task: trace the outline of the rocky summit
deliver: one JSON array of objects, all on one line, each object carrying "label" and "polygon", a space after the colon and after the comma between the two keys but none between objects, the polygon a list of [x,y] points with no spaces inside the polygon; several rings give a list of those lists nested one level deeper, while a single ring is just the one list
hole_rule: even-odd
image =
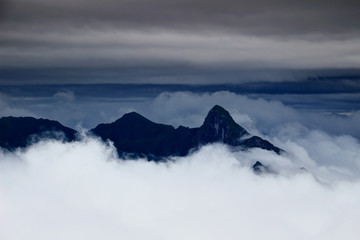
[{"label": "rocky summit", "polygon": [[107,124],[101,124],[91,130],[92,133],[101,137],[104,141],[111,140],[118,151],[119,155],[130,154],[142,155],[153,159],[170,156],[183,156],[189,153],[189,151],[210,143],[224,143],[245,150],[251,148],[260,148],[272,151],[279,154],[281,150],[262,138],[250,135],[245,129],[236,123],[228,112],[220,106],[216,105],[209,111],[201,127],[195,128],[190,128],[182,126],[175,129],[173,126],[155,123],[134,112],[126,114],[115,122]]}]

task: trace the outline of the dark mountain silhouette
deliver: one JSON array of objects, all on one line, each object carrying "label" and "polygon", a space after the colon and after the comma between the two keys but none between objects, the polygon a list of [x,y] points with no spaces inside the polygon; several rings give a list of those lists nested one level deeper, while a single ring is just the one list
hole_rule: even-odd
[{"label": "dark mountain silhouette", "polygon": [[[141,156],[146,157],[151,160],[160,160],[165,157],[172,156],[186,156],[190,151],[195,150],[204,145],[217,142],[226,144],[244,150],[251,148],[262,148],[280,154],[281,150],[273,145],[269,142],[257,136],[251,136],[244,128],[237,124],[226,110],[216,104],[209,112],[201,126],[197,128],[191,128],[180,126],[175,129],[173,126],[155,123],[135,112],[127,113],[113,123],[105,124],[100,124],[89,132],[99,137],[105,141],[109,140],[113,142],[120,156]],[[25,147],[44,138],[49,139],[60,139],[64,141],[75,141],[76,131],[62,125],[58,122],[45,119],[37,119],[30,117],[4,117],[0,119],[0,147],[10,150],[13,150],[19,147]]]},{"label": "dark mountain silhouette", "polygon": [[202,126],[198,128],[190,128],[181,126],[175,129],[173,126],[155,123],[134,112],[126,114],[115,122],[107,124],[101,124],[91,130],[92,133],[101,137],[104,141],[111,140],[116,148],[119,154],[122,155],[129,153],[146,156],[151,159],[155,159],[168,156],[183,156],[189,153],[192,149],[196,149],[206,144],[219,142],[240,148],[244,150],[251,148],[260,148],[273,151],[278,154],[282,151],[271,143],[256,136],[252,136],[242,127],[233,120],[228,111],[216,104],[208,113]]},{"label": "dark mountain silhouette", "polygon": [[215,142],[222,142],[234,146],[239,145],[240,138],[249,134],[248,132],[234,121],[228,111],[221,107],[216,104],[209,112],[205,119],[203,124],[197,131],[196,138],[196,142],[200,144],[205,144]]},{"label": "dark mountain silhouette", "polygon": [[0,119],[0,147],[10,150],[20,147],[25,147],[29,145],[42,139],[61,139],[67,141],[71,141],[75,140],[76,131],[70,128],[63,126],[59,122],[45,119],[38,119],[31,117],[4,117]]}]

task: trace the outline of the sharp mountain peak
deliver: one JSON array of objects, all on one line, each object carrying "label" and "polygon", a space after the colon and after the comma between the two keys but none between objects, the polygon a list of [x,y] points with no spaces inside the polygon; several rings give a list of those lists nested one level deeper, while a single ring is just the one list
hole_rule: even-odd
[{"label": "sharp mountain peak", "polygon": [[237,145],[242,137],[249,134],[246,130],[234,121],[229,112],[219,105],[215,105],[209,112],[206,117],[203,124],[200,128],[200,137],[199,141],[205,143],[210,141],[213,142],[220,141],[232,145]]}]

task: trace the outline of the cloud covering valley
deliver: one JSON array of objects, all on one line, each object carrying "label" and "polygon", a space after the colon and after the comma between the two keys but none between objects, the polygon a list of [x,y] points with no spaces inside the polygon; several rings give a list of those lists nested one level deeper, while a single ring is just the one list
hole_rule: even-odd
[{"label": "cloud covering valley", "polygon": [[[167,92],[152,98],[146,98],[140,101],[111,101],[107,108],[117,109],[118,116],[133,109],[157,122],[179,125],[199,126],[209,108],[216,103],[228,109],[236,121],[254,134],[259,134],[287,152],[280,156],[268,151],[257,149],[246,151],[237,151],[220,144],[208,145],[187,156],[160,163],[149,162],[143,159],[119,160],[111,143],[103,143],[93,137],[85,136],[78,142],[43,141],[13,153],[0,151],[0,200],[2,208],[0,217],[3,227],[0,231],[1,239],[116,239],[120,238],[133,239],[237,239],[241,238],[302,239],[306,238],[327,239],[355,239],[360,234],[357,224],[360,219],[360,146],[356,121],[358,113],[345,117],[300,111],[273,100],[255,99],[227,92],[197,94],[186,92]],[[54,100],[78,110],[78,116],[86,116],[93,113],[81,108],[81,100],[73,93],[64,91],[53,95]],[[256,175],[250,167],[259,160],[275,174]],[[4,97],[3,105],[8,107],[8,111],[26,109],[18,105],[16,110],[9,105],[10,100]],[[61,114],[65,115],[69,109],[63,108]],[[31,108],[43,114],[38,108]],[[107,121],[112,120],[105,114]]]}]

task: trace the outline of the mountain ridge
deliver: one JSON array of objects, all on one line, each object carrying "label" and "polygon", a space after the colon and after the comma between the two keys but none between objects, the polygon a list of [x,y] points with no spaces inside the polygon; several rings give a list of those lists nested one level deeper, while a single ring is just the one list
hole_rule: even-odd
[{"label": "mountain ridge", "polygon": [[25,147],[33,143],[37,142],[41,139],[55,139],[67,141],[71,141],[75,140],[77,131],[62,125],[62,124],[57,121],[40,118],[41,119],[37,119],[33,117],[4,117],[0,118],[0,147],[4,148],[11,151],[19,147]]},{"label": "mountain ridge", "polygon": [[[172,156],[184,156],[193,150],[199,148],[204,145],[219,142],[245,150],[252,148],[260,148],[280,154],[282,150],[269,142],[257,136],[253,136],[241,126],[235,122],[228,111],[216,104],[208,113],[200,127],[192,128],[181,126],[175,128],[170,125],[156,123],[135,112],[127,113],[112,123],[103,123],[99,124],[94,128],[88,131],[88,133],[99,137],[104,141],[112,141],[120,157],[129,154],[135,154],[135,156],[144,156],[151,160],[157,160]],[[56,121],[44,119],[37,119],[30,117],[4,117],[0,119],[0,147],[10,150],[13,150],[19,147],[25,147],[33,142],[28,140],[33,136],[44,136],[51,139],[61,139],[65,141],[75,141],[77,132],[73,129],[64,126]],[[63,132],[63,136],[56,134],[49,134],[56,132]]]},{"label": "mountain ridge", "polygon": [[[216,104],[208,113],[202,125],[196,128],[191,128],[180,126],[175,129],[173,126],[169,125],[155,123],[134,112],[126,114],[114,122],[106,124],[100,124],[89,131],[105,140],[111,140],[114,144],[120,155],[129,152],[147,156],[167,157],[170,156],[183,156],[187,154],[192,150],[207,144],[219,142],[224,143],[231,146],[242,147],[244,150],[255,147],[273,151],[278,154],[282,151],[269,142],[257,136],[250,135],[245,129],[235,122],[228,111]],[[136,123],[144,119],[148,120],[147,125],[151,125],[151,129],[146,128],[146,125],[141,127],[141,131],[135,131],[132,136],[137,136],[137,139],[127,138],[123,137],[130,131],[134,131],[137,127]],[[131,114],[135,119],[126,120],[129,116]],[[107,134],[110,132],[112,135]]]}]

